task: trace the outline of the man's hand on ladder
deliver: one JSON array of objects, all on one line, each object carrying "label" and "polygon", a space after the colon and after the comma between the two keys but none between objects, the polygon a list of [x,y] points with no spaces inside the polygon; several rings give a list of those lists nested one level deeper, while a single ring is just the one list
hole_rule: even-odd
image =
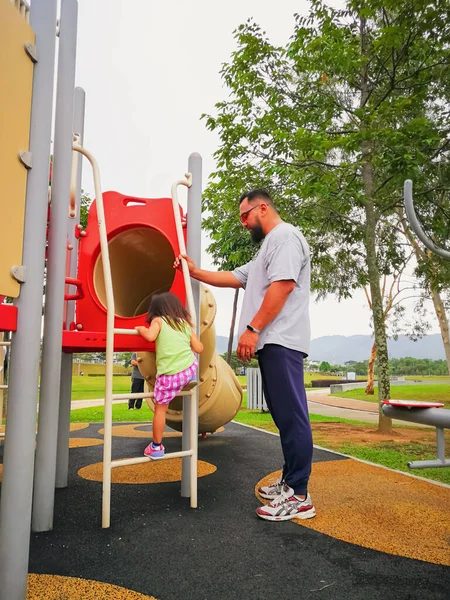
[{"label": "man's hand on ladder", "polygon": [[188,256],[184,254],[179,254],[179,256],[175,258],[174,265],[173,265],[175,269],[183,270],[182,269],[182,259],[185,259],[188,267],[189,272],[192,276],[192,273],[196,270],[196,266],[193,260]]}]

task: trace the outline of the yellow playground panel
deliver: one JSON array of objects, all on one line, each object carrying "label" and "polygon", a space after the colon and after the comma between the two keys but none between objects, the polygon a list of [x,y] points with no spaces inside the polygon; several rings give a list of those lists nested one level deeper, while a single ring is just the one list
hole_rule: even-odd
[{"label": "yellow playground panel", "polygon": [[26,45],[35,45],[34,33],[25,17],[10,0],[0,0],[0,158],[0,237],[1,241],[0,262],[0,295],[16,297],[20,294],[20,284],[11,276],[11,267],[22,265],[22,256],[27,169],[19,158],[19,152],[29,151],[29,141],[33,74],[33,62],[26,50]]}]

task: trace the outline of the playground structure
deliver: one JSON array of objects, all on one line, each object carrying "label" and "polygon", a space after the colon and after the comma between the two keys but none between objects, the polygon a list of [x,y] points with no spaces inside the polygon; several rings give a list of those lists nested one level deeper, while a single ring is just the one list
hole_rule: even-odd
[{"label": "playground structure", "polygon": [[[383,414],[391,418],[436,427],[436,446],[437,456],[435,460],[413,461],[408,463],[409,468],[414,469],[444,467],[450,467],[450,459],[445,458],[445,444],[444,429],[450,429],[450,410],[443,409],[440,403],[429,403],[429,407],[424,405],[428,403],[413,402],[396,402],[384,401],[382,407]],[[415,213],[411,180],[406,180],[404,186],[404,202],[407,216],[413,230],[422,243],[430,250],[445,259],[450,260],[450,252],[437,246],[424,232]]]},{"label": "playground structure", "polygon": [[[200,265],[201,203],[201,157],[194,153],[189,158],[187,178],[172,185],[172,198],[147,199],[133,198],[113,192],[102,194],[99,170],[94,158],[83,146],[85,91],[74,87],[77,21],[77,0],[62,0],[59,21],[56,0],[33,0],[32,9],[22,0],[0,0],[2,75],[2,96],[10,101],[2,112],[2,129],[6,134],[1,156],[7,177],[0,207],[5,244],[0,263],[0,294],[15,299],[13,304],[0,304],[0,331],[12,332],[0,520],[0,562],[1,598],[25,600],[30,530],[47,531],[53,528],[54,489],[67,486],[72,364],[73,352],[107,351],[102,526],[109,527],[111,469],[123,465],[150,461],[144,457],[111,461],[112,399],[131,395],[112,395],[112,369],[113,351],[138,350],[149,386],[143,395],[151,406],[154,348],[137,335],[134,326],[143,323],[151,293],[170,290],[186,302],[205,346],[199,369],[199,385],[182,393],[171,405],[167,423],[182,430],[182,450],[164,457],[182,457],[181,496],[189,497],[192,508],[197,506],[197,444],[198,422],[202,433],[212,432],[233,418],[241,404],[242,390],[233,372],[215,352],[214,316],[216,307],[211,292],[191,281],[185,260],[181,272],[173,270],[174,256],[187,251]],[[82,231],[78,223],[81,183],[81,162],[73,158],[81,152],[92,164],[96,199],[90,208],[87,230]],[[48,182],[51,148],[55,44],[59,37],[59,45],[50,210]],[[39,402],[39,423],[36,437],[36,420],[45,258],[46,262],[44,325]],[[177,186],[188,186],[189,226],[177,199]]]}]

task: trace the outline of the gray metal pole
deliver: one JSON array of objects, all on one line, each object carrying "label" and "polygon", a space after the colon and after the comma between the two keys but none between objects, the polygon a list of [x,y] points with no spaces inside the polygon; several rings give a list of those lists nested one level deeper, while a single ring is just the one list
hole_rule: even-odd
[{"label": "gray metal pole", "polygon": [[[61,372],[58,429],[56,467],[56,475],[55,484],[56,488],[67,488],[68,475],[70,422],[73,355],[63,353],[61,359]],[[78,162],[76,190],[76,218],[68,217],[67,230],[67,235],[69,243],[72,248],[70,258],[70,267],[69,271],[70,277],[76,277],[78,257],[78,241],[75,235],[75,227],[79,223],[80,215],[81,189],[82,161],[80,156]],[[74,105],[73,131],[80,135],[80,144],[83,145],[85,104],[85,92],[81,87],[75,88]],[[68,302],[65,327],[68,327],[71,322],[75,320],[75,302]]]},{"label": "gray metal pole", "polygon": [[[189,156],[188,165],[188,170],[192,175],[192,185],[188,190],[188,206],[187,251],[189,256],[193,259],[197,266],[201,266],[201,226],[202,204],[202,157],[197,153],[193,153]],[[192,401],[199,402],[199,385],[197,385],[195,393],[192,397],[183,397],[183,417],[182,450],[188,450],[190,446],[190,425],[188,417],[189,413],[188,403]],[[189,457],[182,457],[182,466],[181,497],[190,497],[190,484]],[[192,279],[192,287],[194,300],[194,304],[197,317],[197,334],[200,335],[200,283],[196,280]]]},{"label": "gray metal pole", "polygon": [[61,360],[60,385],[59,408],[58,422],[57,441],[56,469],[55,476],[55,488],[66,488],[68,484],[69,448],[70,424],[71,402],[73,354],[62,353]]},{"label": "gray metal pole", "polygon": [[67,216],[69,205],[72,153],[75,65],[78,4],[76,0],[62,0],[61,5],[59,44],[58,73],[55,124],[54,160],[48,244],[47,275],[44,321],[44,335],[41,374],[41,384],[39,410],[39,423],[37,439],[32,520],[32,531],[49,531],[53,526],[54,492],[55,485],[59,403],[59,394],[54,392],[60,388],[60,381],[66,257]]},{"label": "gray metal pole", "polygon": [[30,15],[30,24],[35,33],[39,60],[34,67],[30,138],[29,148],[33,158],[33,168],[29,171],[27,181],[23,257],[23,263],[26,268],[26,280],[15,303],[18,309],[18,328],[13,337],[9,375],[9,400],[3,466],[3,478],[0,511],[0,599],[5,600],[25,600],[27,584],[36,425],[36,418],[45,255],[46,231],[53,96],[57,0],[33,0]]}]

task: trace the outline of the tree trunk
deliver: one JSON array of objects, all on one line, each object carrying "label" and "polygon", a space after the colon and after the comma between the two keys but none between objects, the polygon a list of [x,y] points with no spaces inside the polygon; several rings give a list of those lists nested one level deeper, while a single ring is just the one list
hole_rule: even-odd
[{"label": "tree trunk", "polygon": [[371,354],[368,365],[368,378],[367,385],[365,390],[365,394],[370,395],[374,395],[374,366],[377,354],[377,347],[375,341],[372,347]]},{"label": "tree trunk", "polygon": [[[378,362],[378,382],[379,416],[378,431],[383,432],[392,432],[392,420],[384,416],[381,410],[381,401],[390,398],[390,388],[388,358],[387,340],[386,336],[384,312],[381,292],[379,284],[380,278],[377,262],[375,233],[376,225],[376,218],[373,201],[366,201],[366,238],[365,243],[366,247],[368,271],[372,302],[372,309],[375,337],[375,342],[377,350]],[[363,163],[363,178],[368,180],[371,175],[372,167],[371,163]]]},{"label": "tree trunk", "polygon": [[434,282],[430,281],[430,286],[431,294],[436,314],[439,324],[441,335],[443,342],[446,358],[448,371],[450,375],[450,349],[449,326],[443,302],[437,289],[433,284]]},{"label": "tree trunk", "polygon": [[[374,203],[375,175],[372,160],[372,143],[368,137],[364,136],[361,143],[362,180],[365,194],[365,211],[366,215],[365,232],[365,243],[368,274],[372,303],[372,309],[374,329],[378,358],[378,381],[379,415],[378,432],[392,432],[392,420],[384,416],[381,410],[381,400],[390,398],[390,390],[387,343],[383,302],[380,286],[380,275],[377,262],[377,248],[376,241],[377,217]],[[367,69],[367,62],[363,61],[360,74],[361,96],[360,105],[364,109],[370,93]],[[366,58],[367,50],[366,27],[366,18],[360,17],[361,58]],[[367,128],[364,119],[360,126],[362,132]]]},{"label": "tree trunk", "polygon": [[230,366],[231,362],[232,352],[232,348],[234,337],[235,324],[236,320],[237,309],[239,290],[239,288],[236,288],[234,298],[232,316],[228,343],[227,358],[227,362]]}]

